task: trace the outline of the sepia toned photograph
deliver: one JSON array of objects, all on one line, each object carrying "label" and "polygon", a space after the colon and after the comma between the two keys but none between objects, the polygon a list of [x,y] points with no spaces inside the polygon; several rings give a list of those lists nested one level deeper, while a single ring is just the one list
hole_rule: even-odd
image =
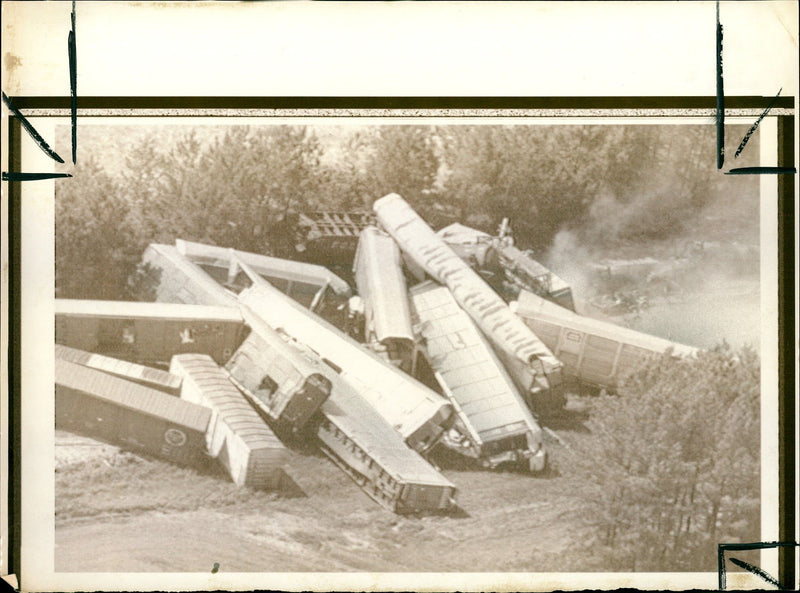
[{"label": "sepia toned photograph", "polygon": [[[81,130],[81,158],[69,178],[55,181],[55,572],[455,572],[716,572],[718,543],[759,541],[761,530],[761,198],[758,178],[716,174],[713,127],[687,120],[543,121],[484,118],[427,121],[332,119],[163,124],[154,119],[135,123],[87,124]],[[755,133],[739,162],[759,165],[759,133]],[[70,126],[56,127],[59,143],[69,146]],[[731,125],[731,137],[743,137],[749,126]]]},{"label": "sepia toned photograph", "polygon": [[780,0],[742,2],[19,2],[3,2],[3,160],[0,307],[0,577],[20,591],[536,591],[634,588],[648,590],[797,588],[796,328],[797,3]]}]

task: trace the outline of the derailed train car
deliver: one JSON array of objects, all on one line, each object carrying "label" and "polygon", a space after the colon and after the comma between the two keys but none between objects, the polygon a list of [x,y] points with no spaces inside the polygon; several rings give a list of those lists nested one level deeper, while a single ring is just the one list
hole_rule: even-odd
[{"label": "derailed train car", "polygon": [[317,434],[324,452],[364,490],[373,499],[396,513],[429,512],[448,511],[455,506],[456,487],[431,466],[419,453],[408,448],[400,435],[363,398],[355,389],[344,381],[335,379],[331,398],[321,408],[322,418],[318,425]]},{"label": "derailed train car", "polygon": [[280,429],[296,432],[303,428],[312,416],[330,395],[331,383],[324,373],[326,366],[317,356],[303,351],[289,344],[273,329],[246,306],[241,306],[241,311],[251,329],[251,333],[224,366],[234,383],[262,413]]},{"label": "derailed train car", "polygon": [[[396,513],[414,513],[447,512],[455,507],[456,487],[436,470],[417,452],[409,448],[403,438],[387,420],[376,411],[359,390],[342,378],[332,366],[324,366],[323,371],[331,383],[331,396],[322,404],[317,420],[311,422],[323,452],[359,485],[365,493],[379,503]],[[305,352],[310,357],[316,357],[316,353],[286,333],[279,333],[287,345]]]},{"label": "derailed train car", "polygon": [[354,274],[359,296],[362,300],[364,309],[365,341],[374,350],[404,371],[411,373],[415,345],[408,300],[408,290],[402,267],[402,263],[399,249],[391,238],[374,227],[368,227],[361,233],[354,261]]},{"label": "derailed train car", "polygon": [[237,292],[245,286],[246,280],[236,264],[238,260],[243,261],[280,290],[312,310],[317,311],[325,305],[325,301],[337,297],[343,299],[349,297],[351,293],[350,287],[345,281],[323,266],[278,258],[177,239],[175,248],[178,253],[210,275],[215,281]]},{"label": "derailed train car", "polygon": [[283,466],[288,459],[288,451],[229,379],[227,374],[207,355],[193,354],[183,354],[172,357],[170,372],[184,380],[180,398],[212,409],[212,416],[206,436],[206,446],[208,453],[220,462],[237,485],[264,489],[273,489],[279,487],[283,471]]},{"label": "derailed train car", "polygon": [[512,463],[533,472],[543,471],[546,464],[546,453],[543,446],[542,432],[503,366],[472,320],[459,306],[447,288],[429,281],[411,288],[410,297],[415,324],[437,380],[455,408],[458,419],[442,441],[459,453],[478,459],[484,466],[492,468],[504,463]]},{"label": "derailed train car", "polygon": [[209,354],[218,364],[224,364],[244,340],[249,332],[237,308],[166,303],[152,303],[55,299],[55,330],[57,343],[74,348],[148,365],[168,364],[173,354],[190,352]]},{"label": "derailed train car", "polygon": [[155,291],[156,301],[163,302],[218,306],[235,306],[235,294],[227,290],[223,286],[216,282],[203,270],[189,260],[174,247],[169,245],[155,244],[150,244],[144,252],[142,261],[156,274]]},{"label": "derailed train car", "polygon": [[552,303],[534,294],[522,291],[516,306],[516,314],[545,342],[564,364],[564,375],[566,379],[615,391],[623,377],[651,358],[669,351],[675,356],[693,356],[699,351],[695,348],[680,344],[610,323],[583,316]]},{"label": "derailed train car", "polygon": [[[441,237],[465,262],[482,272],[488,272],[496,278],[493,283],[495,288],[511,287],[511,298],[516,298],[521,290],[528,290],[574,311],[574,304],[571,286],[561,278],[530,256],[528,252],[522,251],[513,245],[513,237],[502,234],[507,227],[507,218],[501,230],[501,236],[494,237],[486,233],[458,223],[454,223],[437,231],[437,236]],[[506,295],[509,290],[502,290]]]},{"label": "derailed train car", "polygon": [[[248,328],[258,327],[258,332],[251,331],[224,360],[214,359],[231,373],[231,378],[261,412],[280,429],[295,431],[300,430],[330,392],[329,382],[314,368],[314,364],[286,346],[274,331],[254,316],[248,315]],[[162,271],[157,293],[160,300],[193,299],[200,303],[211,302],[231,307],[240,317],[247,309],[241,308],[235,293],[224,288],[200,263],[213,268],[218,265],[230,270],[233,276],[240,274],[238,252],[228,249],[179,241],[180,249],[171,246],[151,244],[147,249],[143,260]],[[309,273],[305,268],[298,271],[290,266],[291,262],[249,254],[243,254],[276,273],[298,274]],[[321,273],[316,276],[324,286],[314,290],[323,290],[333,275]],[[316,274],[320,266],[301,264]],[[186,253],[190,253],[198,263],[189,259]],[[337,285],[337,290],[344,289]]]},{"label": "derailed train car", "polygon": [[137,383],[146,387],[154,388],[174,396],[179,396],[181,387],[181,378],[166,371],[138,364],[56,344],[55,349],[56,358],[64,360],[102,371],[108,374]]},{"label": "derailed train car", "polygon": [[561,407],[565,402],[561,387],[561,363],[535,334],[511,312],[506,304],[491,287],[451,249],[398,194],[390,194],[376,201],[373,207],[382,226],[408,255],[432,277],[449,288],[458,303],[470,316],[491,343],[532,409],[542,412]]},{"label": "derailed train car", "polygon": [[338,376],[355,388],[385,420],[397,430],[413,450],[425,451],[434,445],[452,420],[452,406],[438,394],[382,359],[329,323],[317,316],[270,285],[243,263],[243,268],[251,277],[253,285],[239,294],[240,301],[273,328],[280,329],[317,352],[323,359],[336,367]]},{"label": "derailed train car", "polygon": [[205,441],[212,414],[209,409],[88,367],[57,358],[55,362],[56,424],[58,428],[82,433],[135,451],[148,453],[182,465],[202,465],[207,461]]}]

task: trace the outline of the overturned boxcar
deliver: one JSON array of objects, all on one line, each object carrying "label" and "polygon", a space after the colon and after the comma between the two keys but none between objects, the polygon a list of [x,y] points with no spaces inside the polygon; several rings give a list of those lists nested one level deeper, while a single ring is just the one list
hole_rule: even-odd
[{"label": "overturned boxcar", "polygon": [[100,371],[61,359],[55,359],[56,428],[82,433],[134,451],[147,453],[183,465],[202,465],[208,461],[205,442],[212,414],[209,409]]},{"label": "overturned boxcar", "polygon": [[241,264],[248,274],[253,274],[253,285],[239,294],[241,302],[272,327],[283,330],[289,335],[310,347],[326,361],[335,366],[339,377],[352,385],[386,421],[400,433],[411,448],[420,451],[426,450],[434,445],[452,420],[452,406],[438,394],[382,359],[332,325],[283,294],[253,272],[246,264]]},{"label": "overturned boxcar", "polygon": [[279,486],[283,472],[283,466],[288,459],[288,452],[274,433],[231,382],[225,372],[207,355],[197,354],[183,354],[172,357],[170,372],[184,380],[180,398],[212,409],[211,423],[206,434],[206,447],[210,455],[216,458],[226,470],[236,485],[273,490]]},{"label": "overturned boxcar", "polygon": [[166,303],[152,303],[55,299],[55,331],[57,344],[148,365],[159,364],[167,365],[174,354],[191,352],[209,354],[218,364],[224,364],[243,341],[249,332],[237,308]]},{"label": "overturned boxcar", "polygon": [[276,428],[296,432],[302,429],[331,393],[331,383],[323,371],[327,368],[317,355],[303,351],[288,343],[271,327],[247,306],[241,306],[241,311],[252,331],[226,364],[225,368],[234,383]]},{"label": "overturned boxcar", "polygon": [[697,349],[603,321],[583,316],[552,303],[534,294],[522,291],[516,306],[516,314],[545,342],[564,364],[564,375],[566,379],[614,391],[623,377],[651,358],[669,351],[676,356],[691,356],[697,353]]},{"label": "overturned boxcar", "polygon": [[397,246],[391,238],[374,227],[368,227],[361,233],[354,262],[354,273],[359,295],[363,301],[364,309],[365,342],[380,355],[399,368],[410,373],[412,369],[412,361],[415,345],[408,300],[408,290],[402,267],[400,252]]},{"label": "overturned boxcar", "polygon": [[349,297],[352,289],[346,282],[328,269],[320,265],[289,260],[258,254],[177,239],[175,250],[187,260],[196,265],[220,284],[229,288],[234,292],[238,292],[249,284],[244,275],[236,264],[237,260],[243,261],[280,290],[315,311],[323,307],[326,300]]},{"label": "overturned boxcar", "polygon": [[346,382],[335,379],[331,398],[322,405],[322,417],[318,425],[317,434],[324,452],[372,498],[394,512],[400,513],[449,511],[455,506],[456,487],[436,470],[418,453],[408,448],[400,435]]},{"label": "overturned boxcar", "polygon": [[121,360],[56,344],[55,349],[56,358],[64,360],[102,371],[111,375],[176,396],[180,394],[181,384],[181,378],[166,371]]},{"label": "overturned boxcar", "polygon": [[382,226],[405,252],[434,279],[448,287],[458,303],[472,318],[490,342],[532,409],[543,412],[562,407],[565,401],[561,388],[561,363],[535,334],[511,312],[497,293],[437,235],[417,213],[397,194],[390,194],[376,201],[373,207]]}]

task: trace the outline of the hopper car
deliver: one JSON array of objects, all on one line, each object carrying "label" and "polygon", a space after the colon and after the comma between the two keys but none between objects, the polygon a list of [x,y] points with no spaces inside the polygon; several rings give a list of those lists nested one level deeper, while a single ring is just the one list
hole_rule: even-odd
[{"label": "hopper car", "polygon": [[336,367],[339,377],[352,385],[388,423],[398,431],[412,449],[423,452],[434,445],[452,420],[452,407],[445,399],[415,379],[388,363],[332,325],[277,290],[242,263],[243,269],[252,277],[253,285],[240,293],[239,300],[274,329],[282,329],[289,335],[311,348],[328,363]]},{"label": "hopper car", "polygon": [[323,371],[328,367],[315,354],[306,352],[287,342],[271,327],[247,307],[242,306],[241,310],[252,332],[224,366],[232,381],[248,398],[253,405],[279,429],[285,429],[296,432],[303,428],[320,406],[330,395],[331,383]]},{"label": "hopper car", "polygon": [[102,371],[111,375],[137,383],[176,396],[180,395],[181,385],[181,378],[166,371],[133,363],[105,356],[56,344],[55,349],[56,358],[64,360]]},{"label": "hopper car", "polygon": [[288,459],[288,452],[274,433],[247,401],[240,391],[233,385],[228,376],[209,356],[201,354],[180,354],[172,357],[170,372],[183,379],[181,399],[212,409],[212,417],[206,436],[206,446],[208,453],[219,461],[236,485],[265,489],[274,489],[278,487],[283,473],[282,467]]},{"label": "hopper car", "polygon": [[57,358],[55,362],[56,428],[79,432],[134,451],[147,453],[184,466],[207,463],[205,440],[212,413],[209,409],[85,366]]},{"label": "hopper car", "polygon": [[223,286],[216,282],[198,266],[191,262],[174,247],[169,245],[150,244],[146,249],[143,255],[143,262],[158,272],[158,281],[155,288],[156,294],[155,300],[159,302],[179,303],[216,306],[235,306],[235,294],[227,290]]},{"label": "hopper car", "polygon": [[179,304],[55,299],[55,331],[57,344],[148,365],[159,364],[168,365],[172,355],[187,352],[208,354],[219,364],[224,364],[243,341],[249,332],[237,308]]},{"label": "hopper car", "polygon": [[447,288],[430,281],[411,288],[410,298],[415,326],[419,328],[420,340],[443,391],[448,396],[456,411],[457,420],[443,440],[444,444],[460,453],[476,459],[486,467],[493,468],[503,463],[512,463],[533,472],[545,470],[546,454],[543,445],[542,430],[535,421],[506,370],[472,320],[459,306]]},{"label": "hopper car", "polygon": [[366,343],[387,360],[404,371],[411,373],[415,345],[408,300],[408,292],[399,249],[391,238],[374,227],[368,227],[361,233],[354,262],[354,274],[359,295],[363,301],[365,330],[364,335]]},{"label": "hopper car", "polygon": [[390,194],[376,201],[373,207],[382,226],[405,252],[433,278],[448,287],[458,303],[472,318],[490,342],[533,410],[546,411],[563,406],[565,402],[561,387],[561,363],[546,346],[508,307],[499,295],[435,233],[419,215],[397,194]]},{"label": "hopper car", "polygon": [[650,358],[669,351],[676,356],[691,356],[697,353],[697,349],[603,321],[583,316],[548,301],[534,294],[523,290],[516,305],[516,314],[545,342],[564,364],[564,375],[566,379],[614,391],[618,387],[620,380]]},{"label": "hopper car", "polygon": [[352,291],[348,283],[325,267],[314,264],[294,261],[177,239],[176,244],[177,252],[207,273],[221,285],[228,286],[236,292],[245,287],[246,279],[235,263],[239,260],[243,261],[259,274],[279,289],[312,310],[320,310],[329,296],[344,298],[349,297]]}]

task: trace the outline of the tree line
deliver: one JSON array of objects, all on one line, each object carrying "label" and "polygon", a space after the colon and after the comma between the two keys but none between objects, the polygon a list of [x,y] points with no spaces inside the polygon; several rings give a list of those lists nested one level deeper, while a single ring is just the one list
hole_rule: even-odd
[{"label": "tree line", "polygon": [[629,376],[615,396],[607,395],[594,400],[589,425],[592,434],[571,451],[568,467],[587,483],[587,495],[581,513],[587,533],[584,545],[590,548],[598,569],[625,571],[711,571],[716,569],[718,543],[760,541],[760,361],[758,355],[748,348],[735,351],[724,344],[712,351],[700,352],[697,358],[677,360],[666,354]]},{"label": "tree line", "polygon": [[588,243],[643,242],[681,234],[698,213],[726,195],[723,176],[713,174],[714,129],[710,126],[387,125],[363,126],[347,133],[328,127],[274,125],[266,126],[192,127],[167,139],[159,128],[117,147],[125,166],[109,170],[106,143],[81,147],[81,158],[72,178],[56,182],[56,259],[58,296],[73,298],[129,298],[129,280],[146,244],[182,238],[278,256],[293,256],[290,240],[297,214],[311,209],[364,210],[376,199],[392,191],[403,195],[435,228],[456,221],[493,233],[503,218],[510,217],[518,244],[543,254],[561,229],[572,230]]}]

